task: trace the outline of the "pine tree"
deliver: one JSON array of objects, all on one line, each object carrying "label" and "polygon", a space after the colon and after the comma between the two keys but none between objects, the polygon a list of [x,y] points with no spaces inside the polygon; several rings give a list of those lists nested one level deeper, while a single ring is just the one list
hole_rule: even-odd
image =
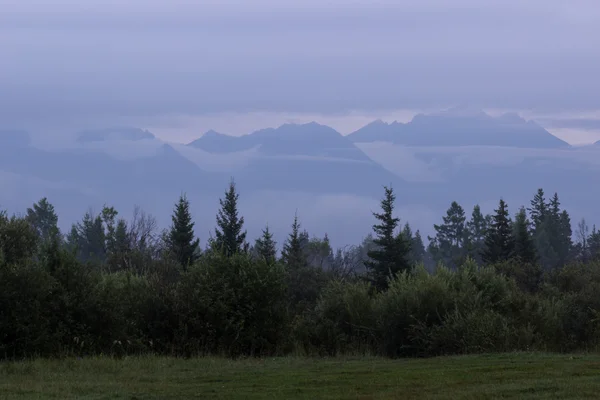
[{"label": "pine tree", "polygon": [[185,194],[180,197],[175,207],[172,217],[172,225],[168,234],[167,243],[170,251],[181,266],[185,269],[196,260],[199,243],[199,239],[194,239],[194,225],[189,208],[189,202]]},{"label": "pine tree", "polygon": [[58,219],[54,206],[48,202],[47,198],[44,197],[30,208],[27,209],[26,219],[33,227],[36,231],[42,243],[48,242],[55,237],[59,236]]},{"label": "pine tree", "polygon": [[217,227],[215,231],[214,248],[221,252],[227,256],[231,256],[248,250],[248,246],[245,241],[247,232],[243,230],[244,218],[238,216],[238,212],[237,203],[240,195],[236,192],[235,183],[232,178],[228,189],[225,193],[225,198],[219,200],[221,208],[217,215]]},{"label": "pine tree", "polygon": [[468,236],[466,233],[466,219],[464,209],[454,200],[443,219],[443,224],[434,226],[437,235],[433,238],[429,237],[430,243],[429,250],[436,262],[442,262],[449,267],[455,267],[465,261],[467,254],[467,248]]},{"label": "pine tree", "polygon": [[488,222],[482,213],[479,205],[475,205],[471,216],[471,220],[467,222],[466,227],[468,234],[470,248],[469,251],[469,256],[475,260],[480,265],[482,261],[482,254],[485,247],[485,239],[488,227]]},{"label": "pine tree", "polygon": [[514,252],[515,247],[512,229],[512,224],[505,201],[501,199],[493,217],[493,221],[486,236],[485,245],[486,247],[483,253],[483,261],[488,264],[492,264],[510,259]]},{"label": "pine tree", "polygon": [[273,238],[273,236],[269,229],[268,225],[262,230],[262,234],[260,238],[256,239],[254,249],[260,258],[271,264],[275,263],[276,259],[276,243]]},{"label": "pine tree", "polygon": [[282,262],[289,269],[300,268],[306,265],[306,258],[303,251],[302,241],[300,231],[300,223],[296,214],[292,226],[292,231],[289,236],[283,247],[281,257]]},{"label": "pine tree", "polygon": [[531,217],[534,232],[537,232],[540,228],[541,225],[547,216],[548,209],[548,205],[546,202],[544,190],[540,187],[531,202],[531,206],[529,210]]},{"label": "pine tree", "polygon": [[380,223],[373,226],[373,230],[376,235],[374,242],[377,248],[368,252],[369,260],[364,263],[369,273],[371,280],[379,290],[385,290],[388,286],[388,279],[392,277],[399,272],[408,270],[412,267],[408,258],[410,250],[410,244],[400,231],[397,235],[395,232],[400,220],[393,215],[395,196],[392,188],[384,187],[385,193],[384,197],[381,201],[382,213],[372,213]]},{"label": "pine tree", "polygon": [[523,206],[516,215],[514,225],[514,256],[523,262],[533,264],[537,262],[537,256],[535,246],[530,227],[531,223],[527,217],[526,211]]},{"label": "pine tree", "polygon": [[103,222],[100,215],[94,216],[90,210],[84,216],[80,222],[72,225],[71,231],[67,238],[67,245],[71,250],[76,252],[78,259],[83,262],[105,263],[106,257],[106,235]]},{"label": "pine tree", "polygon": [[422,238],[421,234],[418,229],[415,233],[412,241],[411,250],[412,257],[414,264],[425,263],[426,259],[426,250]]}]

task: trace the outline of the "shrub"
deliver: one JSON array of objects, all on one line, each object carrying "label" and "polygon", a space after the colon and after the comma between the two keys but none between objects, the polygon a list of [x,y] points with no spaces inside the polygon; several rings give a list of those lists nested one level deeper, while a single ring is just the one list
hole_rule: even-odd
[{"label": "shrub", "polygon": [[232,356],[273,354],[277,352],[285,333],[285,297],[284,272],[281,265],[252,260],[247,255],[236,255],[229,257],[214,254],[204,258],[183,275],[177,290],[177,302],[176,306],[182,322],[178,328],[177,341],[186,354],[216,352]]}]

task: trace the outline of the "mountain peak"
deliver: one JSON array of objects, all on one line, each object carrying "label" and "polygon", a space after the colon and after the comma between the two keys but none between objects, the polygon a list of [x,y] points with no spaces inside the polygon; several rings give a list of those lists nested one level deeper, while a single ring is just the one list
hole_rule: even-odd
[{"label": "mountain peak", "polygon": [[202,137],[207,138],[219,137],[224,136],[228,136],[212,129],[210,129],[202,135]]},{"label": "mountain peak", "polygon": [[480,110],[470,107],[460,106],[439,113],[427,114],[418,114],[407,124],[384,124],[372,123],[347,136],[354,142],[371,142],[382,141],[411,146],[494,146],[528,148],[563,148],[569,145],[532,121],[527,121],[515,113],[508,113],[496,118],[491,116]]}]

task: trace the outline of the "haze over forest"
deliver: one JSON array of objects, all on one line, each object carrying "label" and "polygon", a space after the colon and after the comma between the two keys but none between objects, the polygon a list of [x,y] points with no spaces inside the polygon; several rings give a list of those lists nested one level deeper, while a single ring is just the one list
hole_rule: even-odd
[{"label": "haze over forest", "polygon": [[64,1],[51,4],[32,0],[0,3],[0,45],[3,55],[0,77],[0,208],[19,213],[45,195],[56,207],[63,230],[82,217],[90,207],[98,213],[104,204],[114,205],[124,217],[130,215],[135,204],[156,216],[161,227],[168,226],[173,205],[182,192],[188,193],[198,235],[204,245],[214,225],[218,201],[232,176],[239,186],[241,211],[252,239],[267,222],[281,243],[296,213],[309,233],[321,236],[327,233],[335,246],[357,243],[369,233],[384,185],[392,184],[397,194],[399,217],[428,235],[454,199],[469,210],[477,203],[489,213],[503,196],[513,213],[542,186],[549,194],[558,191],[574,222],[584,217],[593,225],[599,190],[600,142],[600,84],[596,71],[600,70],[600,9],[595,1],[490,1],[458,0],[450,4],[441,0],[364,2],[224,1],[194,4],[184,1]]}]

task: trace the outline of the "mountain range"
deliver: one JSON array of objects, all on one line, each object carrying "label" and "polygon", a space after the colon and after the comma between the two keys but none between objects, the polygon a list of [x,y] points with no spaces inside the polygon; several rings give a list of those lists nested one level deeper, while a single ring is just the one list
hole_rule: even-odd
[{"label": "mountain range", "polygon": [[447,112],[429,115],[418,114],[408,123],[393,122],[389,124],[379,120],[373,122],[349,135],[348,138],[354,142],[371,142],[380,141],[412,146],[496,146],[526,148],[568,148],[569,144],[553,135],[533,121],[527,121],[514,113],[508,113],[497,117],[493,117],[481,111],[467,114],[454,109]]},{"label": "mountain range", "polygon": [[[0,130],[0,206],[19,212],[42,196],[48,196],[60,212],[63,224],[68,224],[81,216],[90,205],[97,210],[106,202],[126,212],[136,204],[156,215],[161,226],[167,226],[173,203],[184,191],[195,205],[199,226],[212,226],[218,201],[231,177],[235,178],[242,195],[242,211],[246,213],[250,232],[257,233],[267,221],[282,241],[294,212],[298,210],[312,231],[327,232],[340,244],[357,241],[369,231],[383,185],[392,185],[396,191],[400,215],[427,234],[453,200],[460,201],[468,209],[478,202],[490,212],[501,196],[515,207],[525,205],[539,186],[562,194],[566,206],[574,210],[573,218],[594,213],[600,189],[597,184],[600,168],[600,157],[596,150],[584,151],[571,147],[538,125],[512,114],[494,117],[481,113],[454,112],[419,116],[407,124],[374,122],[346,136],[329,127],[317,123],[287,124],[237,137],[210,131],[188,144],[162,142],[149,131],[136,128],[113,128],[80,132],[72,147],[52,150],[35,147],[26,131]],[[200,234],[206,240],[207,227]]]}]

